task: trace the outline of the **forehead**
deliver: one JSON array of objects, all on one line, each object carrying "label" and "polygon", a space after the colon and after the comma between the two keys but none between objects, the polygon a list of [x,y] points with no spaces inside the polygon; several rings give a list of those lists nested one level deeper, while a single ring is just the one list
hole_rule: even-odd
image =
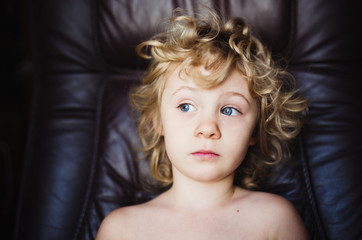
[{"label": "forehead", "polygon": [[[188,98],[190,93],[195,94],[200,97],[204,97],[211,96],[217,98],[223,98],[227,96],[234,96],[238,95],[243,97],[248,103],[255,103],[255,100],[249,92],[248,83],[247,79],[238,71],[234,70],[220,83],[212,87],[206,88],[198,84],[198,81],[196,81],[190,76],[185,73],[179,69],[175,69],[175,71],[170,74],[166,82],[165,88],[163,92],[163,99],[170,99],[177,96],[179,97],[184,96],[185,93]],[[207,74],[211,74],[213,73],[203,72],[206,70],[201,68],[198,70]]]},{"label": "forehead", "polygon": [[182,67],[184,66],[180,65],[170,70],[166,80],[165,88],[172,88],[183,85],[187,85],[195,88],[206,89],[213,89],[217,87],[227,88],[225,87],[233,88],[237,88],[248,89],[248,82],[241,72],[236,69],[232,69],[226,76],[215,77],[215,70],[208,70],[203,66],[196,67],[190,66]]}]

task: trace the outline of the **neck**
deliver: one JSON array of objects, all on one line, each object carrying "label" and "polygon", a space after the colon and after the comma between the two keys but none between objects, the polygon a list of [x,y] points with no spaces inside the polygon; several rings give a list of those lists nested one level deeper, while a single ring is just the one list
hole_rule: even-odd
[{"label": "neck", "polygon": [[216,206],[221,206],[226,203],[232,201],[235,191],[235,187],[233,184],[233,175],[220,181],[208,182],[197,181],[174,173],[174,182],[170,190],[168,191],[172,200],[173,204],[179,208],[185,209],[196,210],[206,210],[212,208]]}]

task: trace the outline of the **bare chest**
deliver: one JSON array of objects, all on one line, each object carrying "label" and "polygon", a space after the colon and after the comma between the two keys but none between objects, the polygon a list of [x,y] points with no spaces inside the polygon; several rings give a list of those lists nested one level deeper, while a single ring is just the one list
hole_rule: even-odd
[{"label": "bare chest", "polygon": [[263,229],[256,223],[255,219],[249,217],[240,212],[233,212],[207,213],[196,213],[182,214],[178,213],[170,214],[171,213],[163,214],[162,212],[145,214],[144,218],[136,220],[136,224],[132,224],[132,239],[181,239],[196,240],[231,239],[264,239],[265,233]]}]

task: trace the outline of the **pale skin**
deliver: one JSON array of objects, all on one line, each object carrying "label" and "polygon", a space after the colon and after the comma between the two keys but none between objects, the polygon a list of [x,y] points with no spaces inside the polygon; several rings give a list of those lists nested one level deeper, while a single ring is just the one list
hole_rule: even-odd
[{"label": "pale skin", "polygon": [[240,239],[308,239],[307,232],[301,219],[291,203],[282,197],[272,194],[247,190],[232,185],[236,168],[241,164],[247,152],[249,146],[255,144],[253,132],[258,116],[256,102],[249,93],[246,79],[236,70],[221,84],[210,89],[199,88],[188,76],[179,76],[177,68],[169,77],[163,93],[160,112],[162,125],[160,130],[165,139],[166,150],[171,162],[174,180],[170,189],[154,199],[146,203],[118,209],[110,213],[101,224],[96,240],[131,239],[185,239],[189,240]]}]

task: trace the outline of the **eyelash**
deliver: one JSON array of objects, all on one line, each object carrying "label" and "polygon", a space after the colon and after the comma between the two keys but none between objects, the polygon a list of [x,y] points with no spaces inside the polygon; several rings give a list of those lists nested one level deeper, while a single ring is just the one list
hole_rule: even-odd
[{"label": "eyelash", "polygon": [[192,104],[188,103],[184,103],[180,104],[177,108],[178,108],[183,112],[189,112],[189,110],[187,111],[182,110],[183,107],[188,106],[190,107],[191,105],[195,110],[195,108]]},{"label": "eyelash", "polygon": [[[242,114],[241,113],[241,111],[239,111],[239,110],[235,108],[230,106],[225,106],[227,107],[224,107],[219,111],[223,114],[227,116],[232,116],[237,115],[235,114],[233,114],[232,111],[236,111],[237,114]],[[178,108],[183,112],[188,112],[196,110],[196,109],[192,104],[188,103],[183,103],[179,105],[178,105],[177,109]],[[231,109],[231,114],[225,114],[223,111],[226,109]],[[188,108],[184,110],[182,109],[185,107],[187,106]],[[190,107],[194,109],[192,109],[190,111]]]},{"label": "eyelash", "polygon": [[233,110],[236,111],[237,115],[242,113],[237,109],[233,107],[227,106],[221,109],[221,113],[226,115],[228,116],[232,116],[236,115],[231,113],[230,115],[224,113],[222,112],[226,109],[231,109],[232,112]]}]

